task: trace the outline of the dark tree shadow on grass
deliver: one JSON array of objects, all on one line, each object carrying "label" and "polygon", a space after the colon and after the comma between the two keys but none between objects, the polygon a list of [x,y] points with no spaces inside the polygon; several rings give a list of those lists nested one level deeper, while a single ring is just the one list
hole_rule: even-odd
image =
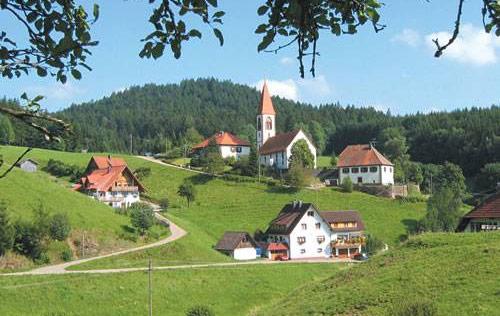
[{"label": "dark tree shadow on grass", "polygon": [[405,227],[407,233],[406,234],[402,234],[399,236],[399,240],[402,242],[406,241],[410,235],[414,235],[418,233],[418,220],[412,219],[405,219],[401,220],[401,222]]},{"label": "dark tree shadow on grass", "polygon": [[210,175],[202,174],[198,174],[187,178],[195,185],[200,185],[205,184],[214,179],[215,177]]},{"label": "dark tree shadow on grass", "polygon": [[268,186],[268,188],[266,190],[267,193],[289,194],[294,194],[299,192],[300,190],[297,188],[292,187],[276,186]]}]

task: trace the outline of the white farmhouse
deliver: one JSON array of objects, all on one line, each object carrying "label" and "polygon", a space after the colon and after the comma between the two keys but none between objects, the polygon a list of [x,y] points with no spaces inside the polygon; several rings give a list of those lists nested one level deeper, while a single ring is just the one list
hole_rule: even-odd
[{"label": "white farmhouse", "polygon": [[73,188],[115,208],[123,208],[128,207],[133,204],[140,201],[140,192],[144,192],[144,188],[127,165],[123,159],[99,156],[93,156],[88,165],[85,174]]},{"label": "white farmhouse", "polygon": [[313,204],[300,201],[295,202],[285,205],[276,218],[271,222],[267,231],[267,249],[268,257],[273,260],[316,258],[328,258],[333,256],[342,257],[350,257],[360,252],[364,240],[363,235],[364,226],[357,211],[334,211],[320,212]]},{"label": "white farmhouse", "polygon": [[345,148],[339,156],[337,167],[339,171],[340,184],[345,178],[349,177],[354,184],[367,184],[390,185],[394,185],[394,167],[392,163],[378,151],[375,147],[370,144],[364,144],[360,145],[350,145]]},{"label": "white farmhouse", "polygon": [[302,130],[298,130],[286,133],[276,134],[276,123],[275,125],[276,113],[266,83],[264,83],[262,90],[260,102],[257,117],[257,147],[259,151],[260,163],[266,166],[274,166],[279,169],[288,169],[291,155],[291,150],[294,144],[300,140],[305,140],[308,145],[310,151],[314,157],[314,168],[316,168],[316,149],[311,141]]},{"label": "white farmhouse", "polygon": [[194,153],[200,153],[210,145],[210,142],[215,142],[219,148],[222,158],[235,157],[233,158],[238,159],[241,157],[250,155],[250,144],[247,140],[243,140],[232,134],[224,131],[220,131],[214,135],[204,140],[200,143],[192,147]]},{"label": "white farmhouse", "polygon": [[246,232],[226,231],[215,247],[215,249],[237,260],[251,260],[256,259],[257,255],[256,249],[257,245],[251,236]]}]

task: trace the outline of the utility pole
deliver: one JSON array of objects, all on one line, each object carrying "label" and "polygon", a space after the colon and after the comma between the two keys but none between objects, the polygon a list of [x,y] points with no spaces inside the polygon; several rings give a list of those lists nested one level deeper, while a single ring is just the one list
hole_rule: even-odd
[{"label": "utility pole", "polygon": [[149,280],[148,285],[149,291],[149,316],[152,316],[153,314],[153,309],[152,290],[152,260],[153,259],[149,258],[149,263],[148,276]]},{"label": "utility pole", "polygon": [[82,236],[82,252],[81,250],[82,254],[82,257],[85,257],[85,231],[83,231]]}]

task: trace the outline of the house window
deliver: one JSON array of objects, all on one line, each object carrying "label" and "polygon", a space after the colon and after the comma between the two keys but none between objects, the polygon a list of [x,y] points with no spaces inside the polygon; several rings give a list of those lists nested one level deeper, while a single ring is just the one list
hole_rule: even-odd
[{"label": "house window", "polygon": [[320,223],[316,223],[315,225],[316,229],[320,229],[321,228],[321,224]]},{"label": "house window", "polygon": [[350,168],[343,168],[342,171],[343,173],[348,174],[350,170],[348,169]]},{"label": "house window", "polygon": [[242,147],[237,147],[236,150],[239,154],[240,153],[242,152]]},{"label": "house window", "polygon": [[297,242],[300,244],[302,244],[306,242],[306,238],[304,237],[297,237]]},{"label": "house window", "polygon": [[234,153],[236,150],[236,148],[235,147],[231,147],[230,150],[230,151]]},{"label": "house window", "polygon": [[359,173],[359,168],[357,167],[353,168],[351,168],[351,172],[354,173]]},{"label": "house window", "polygon": [[261,130],[261,119],[262,118],[258,117],[257,122],[257,129],[260,130]]},{"label": "house window", "polygon": [[317,253],[322,253],[323,251],[323,249],[321,248],[317,248]]},{"label": "house window", "polygon": [[272,130],[273,126],[273,123],[271,118],[269,116],[266,120],[266,129],[268,130]]},{"label": "house window", "polygon": [[314,216],[314,211],[308,211],[307,214],[309,216]]},{"label": "house window", "polygon": [[376,167],[370,167],[370,172],[374,173],[378,171],[378,168]]},{"label": "house window", "polygon": [[358,177],[357,179],[357,183],[362,183],[363,182],[362,177]]},{"label": "house window", "polygon": [[303,254],[307,251],[305,249],[301,249],[300,252],[302,254]]},{"label": "house window", "polygon": [[317,242],[319,243],[323,243],[325,240],[325,236],[321,235],[322,236],[317,236]]},{"label": "house window", "polygon": [[389,170],[390,173],[392,173],[392,167],[390,167]]},{"label": "house window", "polygon": [[385,168],[384,166],[383,171],[386,172],[386,167]]},{"label": "house window", "polygon": [[307,228],[307,224],[303,223],[304,224],[301,224],[303,230],[306,230]]},{"label": "house window", "polygon": [[284,152],[281,152],[281,158],[284,162],[285,157],[284,159]]},{"label": "house window", "polygon": [[367,173],[368,172],[368,168],[366,167],[361,167],[361,173]]}]

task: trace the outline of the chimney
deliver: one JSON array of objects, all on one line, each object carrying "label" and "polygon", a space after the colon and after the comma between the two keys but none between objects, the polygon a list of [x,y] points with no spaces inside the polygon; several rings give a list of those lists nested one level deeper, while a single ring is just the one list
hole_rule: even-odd
[{"label": "chimney", "polygon": [[107,156],[108,168],[108,173],[112,172],[111,171],[112,164],[111,161],[111,156],[109,155]]}]

